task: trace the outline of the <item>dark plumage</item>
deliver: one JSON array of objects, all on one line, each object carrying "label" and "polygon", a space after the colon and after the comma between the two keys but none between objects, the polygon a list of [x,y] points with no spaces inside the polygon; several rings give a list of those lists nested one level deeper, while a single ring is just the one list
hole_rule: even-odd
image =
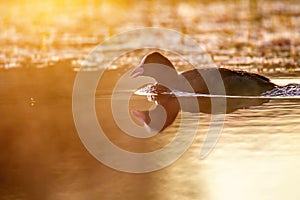
[{"label": "dark plumage", "polygon": [[149,131],[153,131],[160,132],[162,131],[173,123],[176,118],[178,113],[180,109],[180,104],[179,106],[178,100],[171,95],[157,95],[155,97],[157,105],[154,109],[145,111],[134,110],[132,111],[132,115],[138,120],[143,123],[147,130]]},{"label": "dark plumage", "polygon": [[148,76],[154,78],[159,83],[171,89],[182,91],[206,94],[221,94],[241,96],[257,96],[265,92],[273,89],[278,86],[265,77],[257,74],[240,71],[235,71],[223,68],[217,68],[195,69],[178,74],[171,61],[157,51],[144,57],[139,67],[136,68],[131,74],[132,77],[143,76]]}]

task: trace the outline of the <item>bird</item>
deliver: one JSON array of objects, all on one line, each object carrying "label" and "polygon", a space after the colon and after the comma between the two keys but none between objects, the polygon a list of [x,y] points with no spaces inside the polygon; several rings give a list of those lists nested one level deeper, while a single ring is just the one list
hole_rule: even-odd
[{"label": "bird", "polygon": [[[133,117],[142,122],[147,130],[161,132],[173,123],[180,109],[181,111],[194,113],[201,112],[210,114],[227,113],[231,113],[238,109],[262,104],[270,100],[267,98],[247,98],[247,96],[257,96],[280,87],[273,83],[266,77],[257,74],[244,71],[236,71],[223,68],[204,68],[188,70],[179,74],[172,62],[164,55],[157,51],[145,55],[138,67],[133,70],[130,75],[133,79],[140,76],[145,76],[154,78],[156,82],[141,89],[155,95],[150,99],[155,100],[157,106],[153,109],[144,111],[134,110],[132,112]],[[193,98],[183,97],[177,97],[171,92],[175,90],[182,92],[191,92],[199,94],[203,94],[224,95],[224,101],[217,102],[212,110],[212,99],[215,97],[199,96],[196,97],[196,105]],[[236,96],[239,98],[230,98],[230,96]],[[165,109],[163,112],[161,108]]]},{"label": "bird", "polygon": [[[153,107],[149,110],[136,110],[132,109],[131,112],[132,117],[133,117],[143,124],[144,128],[150,133],[155,132],[161,132],[168,127],[175,121],[178,114],[180,110],[184,112],[194,113],[219,114],[231,113],[239,109],[246,109],[252,106],[256,106],[261,105],[269,101],[268,97],[264,98],[249,98],[245,97],[233,98],[225,98],[220,101],[216,101],[214,105],[214,109],[212,109],[212,98],[205,96],[204,97],[200,96],[195,97],[183,96],[177,96],[172,93],[166,88],[156,83],[157,84],[151,84],[144,87],[141,90],[147,94],[148,101],[154,102],[156,107]],[[225,107],[224,102],[226,105]]]},{"label": "bird", "polygon": [[167,87],[171,90],[175,90],[183,92],[190,92],[203,94],[222,95],[247,96],[258,96],[279,86],[271,82],[268,78],[261,75],[244,71],[240,71],[223,68],[217,68],[215,67],[194,69],[178,73],[174,65],[168,58],[158,51],[155,51],[144,56],[139,66],[132,71],[130,75],[133,79],[140,76],[145,76],[154,78],[157,83]]},{"label": "bird", "polygon": [[152,101],[155,101],[156,105],[153,109],[141,111],[142,110],[132,110],[131,112],[132,116],[142,123],[148,132],[161,132],[166,128],[170,126],[175,120],[179,111],[180,111],[180,105],[177,99],[172,95],[166,95],[156,94],[158,95],[153,97]]}]

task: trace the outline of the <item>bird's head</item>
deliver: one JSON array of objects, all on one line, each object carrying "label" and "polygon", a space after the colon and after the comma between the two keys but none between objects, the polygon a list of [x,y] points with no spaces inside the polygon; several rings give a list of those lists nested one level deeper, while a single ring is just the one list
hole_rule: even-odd
[{"label": "bird's head", "polygon": [[142,60],[139,66],[132,71],[130,75],[133,78],[140,76],[146,76],[154,78],[158,83],[161,83],[166,81],[166,79],[170,79],[173,78],[178,75],[176,70],[174,66],[169,59],[165,57],[165,56],[158,52],[154,52],[145,56]]}]

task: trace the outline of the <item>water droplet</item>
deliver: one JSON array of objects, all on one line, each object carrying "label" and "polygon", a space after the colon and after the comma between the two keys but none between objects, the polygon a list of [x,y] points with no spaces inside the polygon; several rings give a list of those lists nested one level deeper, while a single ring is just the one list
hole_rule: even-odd
[{"label": "water droplet", "polygon": [[30,97],[30,105],[31,107],[35,106],[36,102],[36,100],[32,97]]}]

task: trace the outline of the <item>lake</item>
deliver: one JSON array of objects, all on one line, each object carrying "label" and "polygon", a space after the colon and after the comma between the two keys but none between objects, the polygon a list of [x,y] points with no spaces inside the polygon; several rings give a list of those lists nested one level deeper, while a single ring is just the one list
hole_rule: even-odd
[{"label": "lake", "polygon": [[[155,104],[144,96],[134,94],[135,89],[118,90],[112,95],[118,81],[138,65],[143,56],[152,49],[141,49],[125,52],[127,41],[134,41],[134,36],[113,44],[111,49],[103,49],[106,56],[112,52],[121,55],[111,60],[108,56],[109,66],[98,65],[104,60],[93,60],[100,57],[88,57],[98,44],[114,35],[140,27],[158,26],[179,31],[205,47],[205,54],[212,57],[212,63],[220,67],[259,73],[269,78],[276,84],[300,83],[299,72],[299,62],[300,48],[299,31],[300,7],[298,1],[260,1],[198,2],[194,1],[180,2],[168,1],[159,7],[157,1],[140,3],[99,2],[94,1],[86,2],[75,1],[73,6],[67,7],[69,1],[50,1],[19,4],[13,1],[7,4],[2,1],[0,9],[5,13],[0,19],[5,29],[0,36],[0,42],[4,44],[0,52],[0,109],[2,116],[0,123],[0,141],[1,147],[0,166],[0,199],[79,199],[222,199],[299,199],[300,168],[300,109],[299,98],[272,99],[264,104],[234,111],[225,115],[217,142],[211,152],[204,158],[200,158],[200,152],[208,131],[211,125],[212,115],[203,113],[192,113],[179,111],[174,121],[160,133],[148,138],[136,138],[124,133],[117,123],[121,122],[129,127],[133,125],[144,129],[139,121],[128,115],[133,110],[146,110]],[[191,144],[173,163],[159,170],[146,173],[128,173],[112,169],[96,159],[84,141],[85,133],[97,133],[89,124],[93,119],[87,114],[94,105],[96,120],[109,140],[120,148],[137,154],[151,152],[162,149],[175,138],[180,129],[183,134],[178,143],[192,139]],[[87,66],[81,73],[97,80],[94,90],[81,90],[78,97],[85,100],[86,95],[90,95],[92,104],[87,108],[84,100],[77,114],[85,120],[82,124],[87,132],[79,132],[74,117],[74,86],[81,66]],[[191,63],[199,58],[195,48],[188,48],[182,56],[162,47],[162,51],[166,53],[181,72],[191,68]],[[112,102],[114,98],[116,103],[119,122],[115,120]],[[178,146],[171,146],[169,156],[178,155]],[[148,165],[147,158],[145,162],[135,163],[130,166],[139,168]],[[109,156],[110,152],[100,145],[93,147]],[[158,165],[168,159],[168,155],[156,159]],[[103,75],[99,77],[99,70],[104,70]],[[124,79],[127,84],[133,79]],[[166,36],[162,35],[162,41],[166,41]],[[182,59],[186,55],[190,60]],[[39,8],[45,8],[42,13]]]}]

